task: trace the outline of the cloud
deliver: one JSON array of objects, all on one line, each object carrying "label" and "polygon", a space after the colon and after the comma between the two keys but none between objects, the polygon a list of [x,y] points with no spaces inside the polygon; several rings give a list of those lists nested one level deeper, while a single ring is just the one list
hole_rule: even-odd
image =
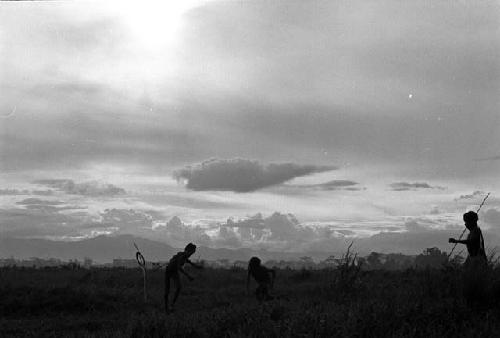
[{"label": "cloud", "polygon": [[145,202],[151,205],[162,206],[169,205],[174,206],[187,207],[191,209],[199,209],[203,210],[212,209],[232,209],[245,207],[245,203],[233,202],[235,201],[228,202],[215,199],[216,200],[203,196],[195,197],[191,195],[189,196],[183,196],[186,192],[182,194],[176,193],[170,193],[142,195],[140,197],[141,201]]},{"label": "cloud", "polygon": [[273,248],[289,249],[298,245],[302,245],[308,241],[313,241],[323,236],[318,231],[309,226],[302,225],[294,215],[276,212],[268,217],[264,217],[259,213],[244,220],[234,221],[230,218],[222,227],[238,230],[234,232],[239,234],[242,240],[249,241],[248,243],[255,244],[255,242],[260,242]]},{"label": "cloud", "polygon": [[53,195],[53,191],[51,190],[35,190],[31,192],[33,193],[31,194],[35,195],[44,196],[48,196]]},{"label": "cloud", "polygon": [[360,186],[358,182],[353,181],[349,180],[331,180],[331,181],[315,184],[284,184],[276,186],[266,189],[266,191],[277,194],[283,195],[304,197],[313,195],[319,192],[326,191],[330,192],[335,191],[357,191],[366,190],[366,187]]},{"label": "cloud", "polygon": [[213,243],[211,237],[206,234],[206,230],[198,226],[189,226],[183,223],[179,217],[173,216],[169,221],[164,224],[155,227],[155,230],[165,233],[170,243],[175,245],[182,246],[186,244],[186,242],[194,242],[202,245],[209,246]]},{"label": "cloud", "polygon": [[5,236],[18,237],[35,237],[58,236],[78,236],[82,234],[80,227],[85,224],[92,222],[93,218],[89,213],[80,213],[76,215],[61,213],[59,208],[52,205],[41,205],[29,204],[24,208],[20,208],[0,209],[0,233]]},{"label": "cloud", "polygon": [[[395,223],[393,227],[385,226],[389,230],[367,237],[357,238],[357,232],[350,229],[345,229],[330,225],[308,226],[300,223],[292,214],[275,213],[267,217],[258,214],[243,220],[237,221],[229,220],[223,225],[234,230],[233,232],[223,233],[224,237],[233,238],[234,233],[244,246],[256,246],[273,250],[309,251],[342,252],[346,246],[346,242],[354,239],[355,249],[364,254],[374,251],[389,252],[401,252],[409,254],[416,254],[422,252],[425,248],[436,246],[444,250],[449,249],[448,238],[460,233],[461,229],[456,227],[454,220],[446,216],[440,217],[425,217],[408,219],[400,224]],[[260,231],[263,235],[257,238],[253,235],[253,231]],[[495,236],[490,236],[489,243],[496,240]],[[354,222],[352,229],[357,228]],[[215,244],[218,239],[214,239]]]},{"label": "cloud", "polygon": [[459,196],[456,200],[472,199],[478,197],[476,196],[484,195],[485,193],[485,192],[478,190],[477,190],[472,193],[473,194],[468,194]]},{"label": "cloud", "polygon": [[25,189],[0,189],[0,196],[11,195],[13,196],[18,195],[34,195],[45,196],[49,196],[53,194],[53,190],[36,190],[32,191]]},{"label": "cloud", "polygon": [[7,236],[18,237],[70,238],[80,238],[93,237],[99,234],[132,234],[154,239],[157,234],[152,231],[152,226],[156,215],[152,212],[129,209],[106,209],[98,213],[81,210],[76,212],[67,212],[70,210],[87,208],[76,206],[58,206],[63,202],[34,199],[27,199],[18,203],[26,208],[0,209],[0,234]]},{"label": "cloud", "polygon": [[235,221],[232,219],[228,219],[224,226],[229,227],[235,229],[243,241],[250,242],[256,242],[262,240],[264,235],[267,233],[266,228],[266,221],[263,217],[261,213],[258,213],[245,219]]},{"label": "cloud", "polygon": [[112,184],[108,184],[102,183],[96,181],[92,181],[80,183],[76,183],[72,180],[68,179],[43,179],[34,181],[33,183],[47,186],[57,190],[62,191],[68,194],[88,196],[98,197],[101,196],[111,196],[122,195],[127,194],[125,190]]},{"label": "cloud", "polygon": [[26,209],[43,211],[47,213],[56,213],[60,211],[67,210],[84,209],[88,208],[85,206],[69,205],[61,206],[65,202],[50,200],[43,200],[36,198],[28,198],[21,201],[16,202],[16,204],[24,206]]},{"label": "cloud", "polygon": [[148,213],[139,210],[129,209],[106,209],[100,213],[100,218],[98,224],[114,227],[118,227],[121,231],[137,231],[143,229],[151,229],[154,220],[153,216]]},{"label": "cloud", "polygon": [[436,186],[432,186],[427,183],[423,182],[410,183],[408,182],[397,182],[390,184],[390,186],[393,191],[405,191],[421,189],[445,189],[442,187]]},{"label": "cloud", "polygon": [[64,202],[58,201],[47,200],[43,200],[36,198],[28,198],[21,201],[15,203],[17,204],[22,205],[33,205],[48,206],[52,206],[64,204]]},{"label": "cloud", "polygon": [[[496,119],[498,71],[496,53],[498,49],[496,15],[489,5],[476,5],[465,18],[462,7],[446,2],[431,7],[424,4],[385,2],[379,7],[322,2],[320,8],[299,2],[279,5],[248,1],[244,3],[220,2],[207,4],[189,14],[178,45],[180,50],[168,50],[168,55],[184,55],[174,62],[163,54],[143,55],[140,50],[129,51],[130,46],[137,46],[128,37],[128,31],[112,18],[101,20],[92,16],[83,22],[58,8],[45,9],[44,15],[31,15],[38,8],[6,12],[3,18],[6,69],[5,88],[12,84],[19,96],[7,98],[6,106],[22,105],[35,107],[31,112],[24,106],[28,119],[18,128],[8,128],[9,138],[5,138],[5,167],[35,169],[43,165],[75,166],[91,162],[124,161],[150,165],[197,161],[213,154],[273,159],[278,154],[292,155],[308,163],[318,163],[306,157],[325,146],[333,156],[352,151],[356,155],[401,161],[410,158],[420,162],[467,163],[464,154],[477,154],[484,144],[497,144]],[[171,122],[149,114],[149,107],[133,107],[139,118],[132,120],[111,115],[111,110],[122,112],[122,107],[107,107],[116,99],[105,94],[103,100],[87,82],[93,80],[105,88],[110,77],[125,97],[129,88],[149,96],[158,90],[160,96],[172,98],[176,107],[158,107],[160,99],[150,106],[182,117],[182,121]],[[191,98],[223,98],[204,101],[205,111],[182,105],[189,97],[176,97],[180,88],[185,88]],[[54,96],[32,98],[31,83],[43,84]],[[453,115],[449,121],[438,123],[423,118],[427,112]],[[63,83],[60,88],[46,86],[42,70]],[[399,118],[376,117],[375,106]],[[177,70],[173,79],[169,67],[153,67],[159,59]],[[78,123],[78,118],[85,115],[96,121],[90,125]],[[138,91],[132,82],[123,83],[122,78],[148,84]],[[239,94],[247,101],[224,105],[219,101],[230,102]],[[481,132],[461,133],[474,117],[475,124],[468,127]],[[280,105],[296,106],[297,112],[280,111]],[[149,62],[155,70],[154,76],[142,65]],[[153,126],[135,124],[139,119],[151,121]],[[31,119],[33,112],[43,111],[43,118]],[[471,171],[465,166],[451,165],[454,170]],[[397,13],[392,21],[385,19],[388,12]],[[411,101],[406,99],[409,88],[415,95]],[[84,83],[76,89],[64,84]],[[189,119],[185,117],[186,111],[196,111]],[[414,21],[419,17],[429,18],[426,22]],[[198,138],[197,129],[208,136]],[[359,118],[359,112],[374,116]],[[175,90],[164,90],[171,82]],[[161,76],[161,69],[166,69],[168,76]],[[22,25],[29,18],[32,25]]]},{"label": "cloud", "polygon": [[483,214],[482,219],[487,223],[491,225],[500,226],[500,211],[499,211],[496,209],[490,208]]},{"label": "cloud", "polygon": [[243,192],[249,192],[274,185],[283,183],[294,178],[307,175],[337,169],[332,166],[299,165],[291,163],[272,163],[267,165],[263,165],[256,161],[238,158],[229,160],[221,159],[212,159],[195,166],[189,166],[174,172],[174,176],[178,181],[187,180],[186,188],[193,190],[213,190]]},{"label": "cloud", "polygon": [[263,229],[265,226],[265,221],[261,213],[258,213],[253,216],[250,216],[249,218],[236,221],[236,222],[232,219],[228,219],[225,225],[229,227],[245,228],[254,229]]},{"label": "cloud", "polygon": [[323,183],[308,185],[296,185],[296,187],[300,187],[317,189],[330,191],[333,190],[358,190],[362,189],[358,187],[358,183],[353,181],[347,180],[334,180]]},{"label": "cloud", "polygon": [[[372,251],[418,253],[428,247],[438,246],[443,249],[449,249],[447,238],[459,235],[462,229],[457,226],[454,218],[433,216],[409,219],[399,224],[393,220],[392,229],[386,222],[382,222],[388,231],[370,237],[356,238],[363,223],[341,224],[334,225],[328,224],[307,225],[302,223],[292,214],[276,212],[266,217],[259,213],[241,220],[228,219],[225,223],[214,223],[201,226],[194,224],[186,224],[176,216],[167,221],[162,213],[147,210],[125,209],[107,209],[94,214],[88,211],[62,212],[56,201],[50,201],[30,198],[19,202],[24,208],[0,209],[0,235],[18,237],[73,238],[93,237],[99,234],[130,234],[155,240],[164,240],[176,247],[181,247],[190,241],[202,246],[236,248],[259,248],[274,251],[322,251],[336,254],[345,250],[346,242],[355,239],[355,249],[364,254]],[[484,216],[484,221],[489,224],[499,224],[500,212],[496,209],[489,209]],[[491,229],[484,232],[489,245],[499,239]],[[370,229],[375,229],[374,224],[369,224]]]},{"label": "cloud", "polygon": [[9,189],[0,189],[0,196],[3,195],[28,195],[31,193],[27,190]]},{"label": "cloud", "polygon": [[337,232],[346,236],[351,236],[357,234],[354,231],[350,230],[336,230]]},{"label": "cloud", "polygon": [[319,187],[326,190],[333,190],[352,187],[358,185],[358,183],[353,181],[347,180],[334,180],[320,184],[316,185]]},{"label": "cloud", "polygon": [[215,244],[222,247],[227,247],[238,248],[242,246],[242,243],[236,231],[231,228],[223,226],[220,226],[219,229],[218,235],[214,243]]},{"label": "cloud", "polygon": [[417,232],[421,232],[430,230],[430,229],[429,225],[423,225],[417,220],[413,219],[405,222],[404,227],[407,231],[413,233]]}]

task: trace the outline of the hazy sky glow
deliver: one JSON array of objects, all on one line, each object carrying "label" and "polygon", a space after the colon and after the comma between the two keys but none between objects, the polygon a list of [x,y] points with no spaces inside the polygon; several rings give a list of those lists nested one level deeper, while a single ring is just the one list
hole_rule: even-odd
[{"label": "hazy sky glow", "polygon": [[74,239],[105,234],[130,233],[179,245],[189,239],[215,247],[262,247],[303,250],[349,236],[366,236],[389,231],[430,234],[446,228],[452,237],[462,230],[461,213],[478,205],[486,192],[493,192],[481,220],[484,230],[500,233],[500,7],[498,2],[423,1],[128,1],[0,2],[0,233],[6,236]]}]

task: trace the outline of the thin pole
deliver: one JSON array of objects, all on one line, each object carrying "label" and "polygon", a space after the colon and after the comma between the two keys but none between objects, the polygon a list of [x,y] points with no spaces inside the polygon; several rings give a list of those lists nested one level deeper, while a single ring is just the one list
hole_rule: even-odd
[{"label": "thin pole", "polygon": [[141,253],[138,247],[134,241],[134,245],[137,251],[136,254],[136,259],[139,265],[143,272],[143,286],[144,298],[144,302],[147,302],[147,297],[146,278],[146,262],[144,257]]}]

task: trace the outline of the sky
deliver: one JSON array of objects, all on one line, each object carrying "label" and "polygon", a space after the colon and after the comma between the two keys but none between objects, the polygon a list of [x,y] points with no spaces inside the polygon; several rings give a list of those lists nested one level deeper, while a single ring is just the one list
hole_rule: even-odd
[{"label": "sky", "polygon": [[444,231],[457,238],[463,228],[462,212],[476,210],[488,192],[492,192],[479,217],[489,247],[500,245],[500,61],[500,4],[495,1],[280,1],[78,1],[0,2],[0,235],[8,237],[78,240],[103,235],[131,234],[180,246],[189,241],[212,247],[247,247],[294,251],[318,249],[359,238],[399,233],[415,238],[422,250],[432,244],[429,239]]}]

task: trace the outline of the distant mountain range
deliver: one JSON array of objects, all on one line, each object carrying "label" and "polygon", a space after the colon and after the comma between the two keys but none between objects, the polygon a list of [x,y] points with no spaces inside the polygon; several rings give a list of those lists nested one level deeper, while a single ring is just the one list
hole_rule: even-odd
[{"label": "distant mountain range", "polygon": [[[120,235],[118,236],[99,236],[94,238],[69,242],[38,239],[0,238],[0,258],[13,257],[19,259],[25,259],[33,257],[46,258],[58,258],[66,261],[72,259],[82,260],[86,256],[96,262],[103,263],[111,262],[114,258],[135,259],[136,250],[133,243],[137,244],[147,261],[167,261],[173,254],[184,249],[173,247],[167,244],[129,235]],[[247,260],[253,256],[258,256],[265,261],[271,259],[285,260],[308,256],[318,259],[325,259],[330,254],[319,252],[275,252],[263,250],[254,250],[246,248],[238,249],[232,249],[199,247],[194,255],[194,259],[216,260],[220,259],[239,260]]]},{"label": "distant mountain range", "polygon": [[[66,261],[72,259],[82,260],[86,256],[94,261],[100,263],[112,262],[113,258],[134,259],[136,251],[133,244],[135,241],[147,261],[166,261],[174,254],[182,249],[173,247],[167,244],[130,235],[120,235],[118,236],[99,236],[94,238],[70,242],[39,239],[0,238],[0,258],[13,257],[19,259],[25,259],[33,257],[46,258],[58,258]],[[427,248],[434,247],[447,251],[452,248],[446,240],[450,237],[457,237],[457,234],[449,231],[434,231],[430,232],[423,232],[381,233],[368,238],[356,239],[352,250],[362,255],[366,255],[373,251],[389,253],[418,254]],[[227,259],[232,261],[241,260],[247,260],[253,256],[259,256],[263,261],[270,260],[292,260],[304,256],[308,256],[316,260],[322,260],[331,255],[338,257],[345,251],[347,239],[339,239],[332,242],[331,246],[327,246],[327,250],[302,252],[282,252],[244,248],[234,249],[199,247],[193,258],[209,260]],[[485,235],[487,247],[493,247],[492,243],[499,243],[498,237],[491,233]],[[465,248],[460,247],[457,252]]]}]

